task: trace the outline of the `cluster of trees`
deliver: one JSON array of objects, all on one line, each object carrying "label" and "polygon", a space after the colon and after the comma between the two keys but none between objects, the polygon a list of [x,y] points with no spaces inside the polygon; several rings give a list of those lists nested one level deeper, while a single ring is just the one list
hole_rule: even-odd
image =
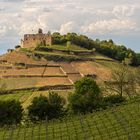
[{"label": "cluster of trees", "polygon": [[133,50],[129,49],[122,45],[116,45],[111,39],[107,41],[107,40],[100,41],[99,39],[94,40],[84,35],[79,35],[75,33],[68,33],[65,35],[61,35],[60,33],[56,32],[52,34],[53,40],[53,44],[64,44],[68,42],[70,42],[72,43],[88,49],[89,49],[93,50],[91,49],[95,48],[97,52],[122,62],[127,63],[131,65],[136,66],[140,64],[140,61],[138,61],[138,56]]}]

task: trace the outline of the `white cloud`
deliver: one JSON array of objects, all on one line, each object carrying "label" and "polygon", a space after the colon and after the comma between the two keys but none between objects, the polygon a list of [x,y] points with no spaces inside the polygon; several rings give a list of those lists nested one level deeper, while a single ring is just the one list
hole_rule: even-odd
[{"label": "white cloud", "polygon": [[83,32],[87,33],[91,33],[89,34],[93,33],[96,34],[94,33],[101,34],[105,34],[109,33],[114,34],[118,33],[122,34],[124,32],[128,32],[132,30],[134,30],[132,31],[136,30],[136,23],[129,20],[122,20],[116,19],[113,19],[109,20],[105,20],[94,22],[90,24],[87,26],[83,26],[82,28]]},{"label": "white cloud", "polygon": [[118,17],[125,17],[134,15],[134,12],[137,7],[134,5],[117,5],[119,6],[115,6],[113,9],[113,14]]},{"label": "white cloud", "polygon": [[[91,36],[101,34],[105,36],[109,33],[116,34],[116,33],[120,35],[123,33],[131,34],[135,32],[140,29],[140,18],[139,20],[140,12],[140,5],[139,0],[132,0],[134,1],[126,0],[116,0],[118,1],[110,0],[107,1],[99,0],[45,0],[0,0],[0,20],[0,36],[4,36],[6,38],[13,38],[17,37],[18,38],[22,37],[26,33],[32,33],[37,31],[39,27],[43,28],[44,32],[47,32],[47,30],[55,31],[59,31],[64,34],[64,33],[71,32],[85,33]],[[1,38],[0,43],[3,42]]]},{"label": "white cloud", "polygon": [[0,35],[2,36],[6,31],[6,26],[0,26]]},{"label": "white cloud", "polygon": [[79,29],[78,25],[74,22],[72,21],[70,21],[66,23],[61,25],[60,29],[60,33],[63,34],[65,34],[69,32],[77,32]]}]

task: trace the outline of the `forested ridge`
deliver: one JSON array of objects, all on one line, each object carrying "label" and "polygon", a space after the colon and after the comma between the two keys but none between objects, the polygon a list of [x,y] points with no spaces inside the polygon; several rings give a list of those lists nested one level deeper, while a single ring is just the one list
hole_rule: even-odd
[{"label": "forested ridge", "polygon": [[106,40],[102,40],[96,39],[94,40],[84,35],[80,35],[76,33],[67,33],[66,35],[62,35],[58,32],[54,32],[52,35],[53,39],[53,44],[63,44],[70,43],[81,46],[82,47],[90,50],[95,49],[96,49],[96,52],[100,53],[114,59],[119,61],[133,66],[137,66],[140,65],[140,59],[138,54],[131,49],[126,47],[127,46],[122,45],[118,45],[114,43],[112,39]]}]

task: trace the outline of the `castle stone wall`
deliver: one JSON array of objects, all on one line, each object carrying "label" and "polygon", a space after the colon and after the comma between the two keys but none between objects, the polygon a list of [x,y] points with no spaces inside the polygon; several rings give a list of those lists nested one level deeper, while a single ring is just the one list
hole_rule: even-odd
[{"label": "castle stone wall", "polygon": [[24,40],[21,41],[21,47],[24,48],[34,48],[39,44],[46,45],[44,46],[48,45],[51,46],[52,42],[52,39],[51,34],[42,34],[44,33],[40,32],[40,28],[39,31],[37,34],[25,34],[24,36]]}]

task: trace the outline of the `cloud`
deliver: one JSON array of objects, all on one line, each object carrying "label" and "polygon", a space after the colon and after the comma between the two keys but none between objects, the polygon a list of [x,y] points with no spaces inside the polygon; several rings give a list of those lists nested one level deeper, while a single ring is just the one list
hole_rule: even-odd
[{"label": "cloud", "polygon": [[[116,0],[118,1],[110,0],[106,1],[100,0],[60,0],[0,0],[0,20],[0,36],[7,38],[21,38],[24,34],[29,33],[33,33],[37,32],[38,28],[43,28],[44,32],[47,32],[47,30],[55,31],[59,31],[64,34],[68,32],[77,32],[82,34],[86,33],[86,34],[91,36],[95,36],[99,34],[106,36],[106,34],[116,34],[120,35],[126,33],[128,33],[124,35],[133,34],[140,34],[138,31],[140,31],[140,18],[139,20],[140,12],[140,5],[139,0],[132,0],[134,1],[126,0]],[[2,40],[1,38],[0,42],[1,44]]]},{"label": "cloud", "polygon": [[4,34],[6,31],[6,26],[0,26],[0,35]]},{"label": "cloud", "polygon": [[4,7],[0,7],[0,12],[5,10],[5,8]]},{"label": "cloud", "polygon": [[73,21],[70,21],[66,23],[61,25],[60,29],[60,33],[63,34],[65,34],[69,32],[78,32],[79,30],[79,28],[77,24]]},{"label": "cloud", "polygon": [[119,5],[114,7],[112,13],[113,11],[113,14],[117,17],[124,17],[133,16],[135,11],[137,7],[134,5]]},{"label": "cloud", "polygon": [[1,0],[1,2],[24,2],[26,0]]},{"label": "cloud", "polygon": [[95,22],[92,23],[87,26],[84,26],[81,28],[84,33],[91,33],[89,34],[93,33],[96,34],[94,33],[101,34],[111,34],[109,33],[114,34],[118,33],[122,34],[123,32],[127,32],[136,30],[136,23],[132,21],[128,20],[110,19],[112,20],[103,20]]}]

